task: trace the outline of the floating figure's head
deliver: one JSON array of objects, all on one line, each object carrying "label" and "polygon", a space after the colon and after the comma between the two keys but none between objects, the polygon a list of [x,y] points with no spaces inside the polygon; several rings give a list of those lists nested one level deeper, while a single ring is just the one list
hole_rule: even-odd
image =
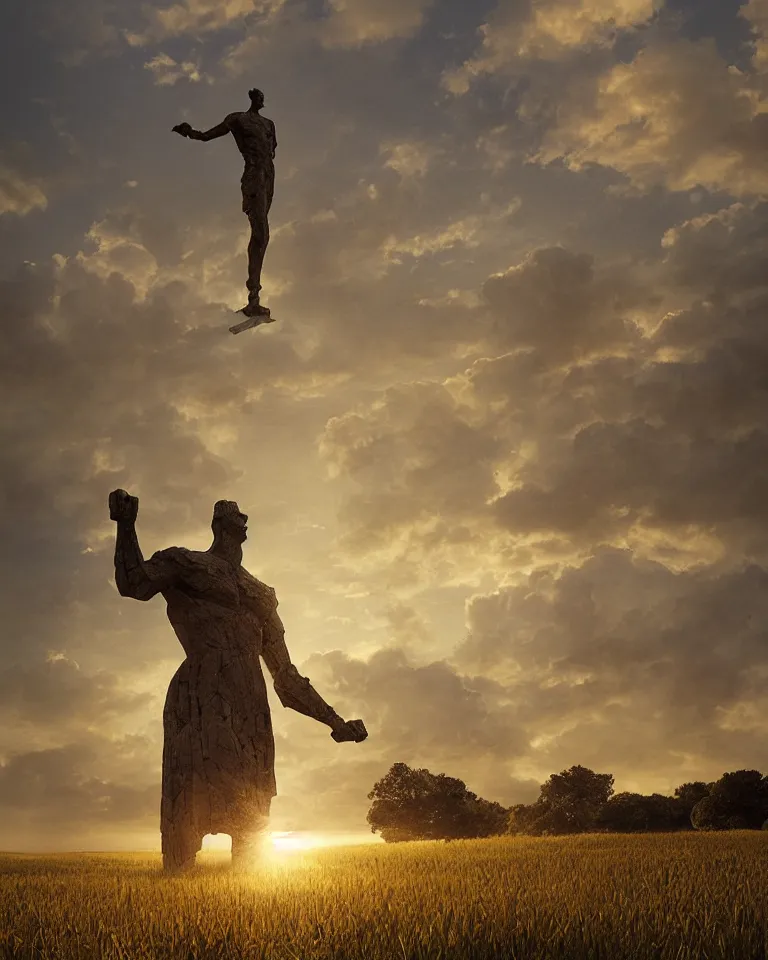
[{"label": "floating figure's head", "polygon": [[220,500],[215,503],[213,510],[212,528],[214,536],[214,541],[225,539],[232,540],[238,543],[243,543],[247,537],[247,523],[248,517],[240,511],[237,503],[233,501]]},{"label": "floating figure's head", "polygon": [[265,101],[263,92],[257,88],[249,89],[249,96],[251,100],[252,109],[259,110],[263,108]]}]

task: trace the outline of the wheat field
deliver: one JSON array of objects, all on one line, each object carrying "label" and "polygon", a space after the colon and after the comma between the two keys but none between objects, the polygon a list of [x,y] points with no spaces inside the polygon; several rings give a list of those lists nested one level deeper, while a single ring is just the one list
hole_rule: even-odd
[{"label": "wheat field", "polygon": [[3,958],[184,958],[262,958],[272,960],[400,960],[603,958],[670,958],[754,960],[768,957],[768,834],[733,832],[723,834],[619,835],[560,838],[501,838],[473,841],[351,847],[292,853],[245,874],[233,874],[222,860],[205,854],[192,874],[165,878],[157,855],[145,854],[0,855],[0,953]]}]

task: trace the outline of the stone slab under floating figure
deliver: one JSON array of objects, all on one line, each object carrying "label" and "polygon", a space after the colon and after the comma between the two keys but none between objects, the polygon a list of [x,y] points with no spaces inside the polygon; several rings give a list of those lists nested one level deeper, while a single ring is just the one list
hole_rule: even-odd
[{"label": "stone slab under floating figure", "polygon": [[116,522],[115,579],[119,594],[145,602],[160,593],[167,603],[167,615],[186,655],[169,686],[163,714],[164,739],[162,769],[161,829],[164,870],[175,871],[192,867],[205,835],[223,833],[232,836],[232,865],[248,867],[265,837],[271,801],[276,794],[274,767],[274,739],[265,681],[260,662],[263,657],[281,703],[330,727],[334,741],[362,742],[368,736],[362,720],[344,721],[290,662],[274,590],[251,575],[242,567],[242,545],[247,535],[247,517],[233,501],[219,501],[213,506],[213,544],[204,552],[171,546],[144,560],[135,530],[139,499],[117,489],[109,497],[110,517]]},{"label": "stone slab under floating figure", "polygon": [[264,258],[269,241],[268,215],[273,198],[275,177],[274,160],[277,144],[275,122],[259,114],[264,105],[264,95],[259,89],[250,89],[251,106],[247,111],[231,113],[222,122],[206,131],[198,131],[185,121],[171,129],[184,137],[205,142],[232,134],[245,162],[241,183],[242,193],[242,208],[250,223],[251,234],[248,249],[248,304],[239,311],[246,319],[228,328],[234,334],[265,323],[274,322],[269,309],[260,304],[261,274]]},{"label": "stone slab under floating figure", "polygon": [[230,333],[237,334],[246,330],[265,323],[275,322],[276,318],[271,317],[268,313],[266,316],[262,315],[259,316],[249,317],[238,323],[229,327]]}]

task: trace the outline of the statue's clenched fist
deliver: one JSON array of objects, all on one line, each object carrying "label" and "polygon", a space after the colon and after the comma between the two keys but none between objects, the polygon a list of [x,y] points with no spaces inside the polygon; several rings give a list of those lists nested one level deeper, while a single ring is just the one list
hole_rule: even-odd
[{"label": "statue's clenched fist", "polygon": [[358,719],[357,720],[345,721],[335,726],[331,733],[331,737],[337,742],[361,742],[367,738],[367,731],[362,720]]},{"label": "statue's clenched fist", "polygon": [[191,126],[188,122],[183,122],[176,125],[172,128],[172,132],[175,132],[185,137],[189,137],[189,135],[192,131],[193,128]]},{"label": "statue's clenched fist", "polygon": [[110,519],[119,523],[134,523],[137,518],[139,501],[137,497],[129,495],[125,490],[119,489],[111,492],[109,496]]}]

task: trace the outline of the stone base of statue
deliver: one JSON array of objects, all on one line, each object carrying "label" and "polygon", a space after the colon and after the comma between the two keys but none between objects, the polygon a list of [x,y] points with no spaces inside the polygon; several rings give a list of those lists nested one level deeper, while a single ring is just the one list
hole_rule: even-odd
[{"label": "stone base of statue", "polygon": [[262,324],[274,322],[276,318],[272,318],[269,309],[258,304],[249,304],[237,312],[243,315],[246,319],[234,325],[229,327],[230,333],[236,334],[257,326]]}]

